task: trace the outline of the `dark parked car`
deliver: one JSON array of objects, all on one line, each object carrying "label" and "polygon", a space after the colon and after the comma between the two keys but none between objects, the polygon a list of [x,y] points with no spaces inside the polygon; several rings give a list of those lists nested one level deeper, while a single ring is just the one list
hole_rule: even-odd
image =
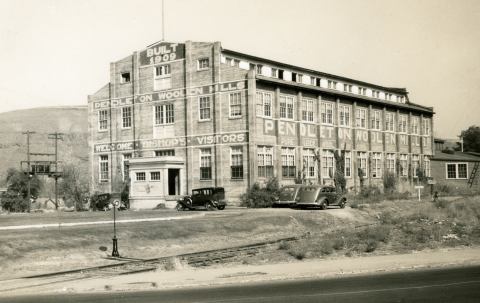
[{"label": "dark parked car", "polygon": [[300,188],[304,185],[300,185],[296,184],[298,185],[288,185],[281,188],[279,196],[275,201],[272,206],[275,207],[287,206],[291,206],[295,205],[295,201],[298,195]]},{"label": "dark parked car", "polygon": [[214,210],[215,208],[219,210],[223,210],[226,206],[225,197],[225,193],[224,188],[220,187],[209,187],[207,188],[201,188],[192,190],[192,195],[186,196],[181,199],[177,201],[176,209],[180,211],[183,210],[189,210],[193,209],[202,208],[209,210]]},{"label": "dark parked car", "polygon": [[329,206],[339,206],[340,208],[344,208],[348,200],[341,194],[337,194],[335,187],[331,186],[322,186],[314,185],[312,186],[303,186],[299,191],[296,201],[296,206],[300,208],[304,208],[313,207],[323,209],[325,209]]}]

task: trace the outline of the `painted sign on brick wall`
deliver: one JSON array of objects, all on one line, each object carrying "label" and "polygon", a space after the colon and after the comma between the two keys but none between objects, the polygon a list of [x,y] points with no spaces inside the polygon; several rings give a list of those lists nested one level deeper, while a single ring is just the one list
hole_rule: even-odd
[{"label": "painted sign on brick wall", "polygon": [[185,58],[185,45],[183,44],[174,43],[160,42],[149,47],[143,51],[139,54],[140,65],[146,65],[159,64]]},{"label": "painted sign on brick wall", "polygon": [[94,145],[94,152],[98,153],[114,151],[122,151],[133,150],[134,144],[135,144],[135,148],[142,150],[147,149],[152,149],[170,147],[200,146],[204,145],[221,144],[243,143],[248,141],[248,134],[244,132],[238,133],[228,133],[212,135],[206,135],[183,137],[168,138],[136,141],[135,143],[133,141],[99,144]]},{"label": "painted sign on brick wall", "polygon": [[[114,107],[132,105],[135,100],[135,104],[142,103],[146,103],[160,101],[166,101],[173,100],[185,97],[185,91],[188,96],[194,96],[206,94],[211,94],[217,92],[228,92],[238,90],[242,90],[246,88],[246,81],[232,81],[234,82],[219,83],[214,85],[210,85],[197,87],[190,87],[184,90],[183,88],[140,95],[136,95],[134,100],[132,96],[116,99],[112,99],[111,106]],[[110,101],[105,100],[103,101],[98,101],[93,104],[95,110],[110,107]]]}]

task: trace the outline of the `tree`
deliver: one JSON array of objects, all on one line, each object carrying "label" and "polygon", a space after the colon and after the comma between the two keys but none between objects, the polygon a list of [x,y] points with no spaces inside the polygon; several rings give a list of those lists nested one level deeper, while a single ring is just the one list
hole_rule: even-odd
[{"label": "tree", "polygon": [[7,172],[7,192],[2,195],[1,204],[3,209],[13,212],[23,212],[28,210],[29,206],[29,198],[37,196],[40,190],[40,180],[34,175],[30,177],[30,197],[28,197],[28,180],[29,176],[25,173],[17,169],[11,168]]},{"label": "tree", "polygon": [[480,152],[480,127],[475,125],[471,126],[466,130],[461,131],[461,138],[462,136],[463,140],[464,151],[469,152]]},{"label": "tree", "polygon": [[85,174],[82,175],[79,170],[75,165],[65,165],[62,178],[60,180],[59,187],[60,193],[64,196],[65,202],[69,201],[73,202],[76,210],[83,210],[85,201],[88,199],[89,193],[88,182]]},{"label": "tree", "polygon": [[339,154],[338,150],[334,150],[335,166],[334,181],[336,189],[336,192],[341,193],[347,192],[346,191],[345,166],[345,160],[346,146],[345,144],[343,150],[342,149]]}]

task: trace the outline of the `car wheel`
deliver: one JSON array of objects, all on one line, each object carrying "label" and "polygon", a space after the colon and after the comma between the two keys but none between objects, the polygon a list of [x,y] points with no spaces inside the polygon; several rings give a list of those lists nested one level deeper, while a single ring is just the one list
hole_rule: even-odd
[{"label": "car wheel", "polygon": [[321,210],[325,210],[327,208],[327,204],[325,200],[321,202],[320,207]]},{"label": "car wheel", "polygon": [[222,206],[218,206],[218,210],[224,210],[225,208],[225,207],[223,204]]},{"label": "car wheel", "polygon": [[177,211],[184,211],[185,209],[185,208],[181,203],[177,203],[176,208]]},{"label": "car wheel", "polygon": [[205,207],[207,211],[212,211],[216,208],[215,207],[212,202],[206,202]]},{"label": "car wheel", "polygon": [[341,207],[339,208],[343,208],[341,209],[345,208],[346,203],[346,199],[342,199],[342,201],[341,201],[339,206]]}]

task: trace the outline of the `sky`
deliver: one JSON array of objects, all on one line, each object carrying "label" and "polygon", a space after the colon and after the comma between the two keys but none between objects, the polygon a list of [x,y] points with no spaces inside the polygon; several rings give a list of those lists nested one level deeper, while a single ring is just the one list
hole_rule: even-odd
[{"label": "sky", "polygon": [[[454,138],[470,125],[480,125],[480,1],[476,0],[335,0],[165,0],[165,40],[174,42],[191,41],[221,41],[223,47],[253,55],[389,87],[406,87],[411,101],[426,106],[433,106],[435,111],[435,135],[442,138]],[[162,39],[162,5],[160,0],[127,1],[119,0],[0,0],[0,65],[3,71],[0,77],[0,112],[36,107],[82,105],[87,105],[87,95],[92,94],[109,81],[109,64]]]}]

